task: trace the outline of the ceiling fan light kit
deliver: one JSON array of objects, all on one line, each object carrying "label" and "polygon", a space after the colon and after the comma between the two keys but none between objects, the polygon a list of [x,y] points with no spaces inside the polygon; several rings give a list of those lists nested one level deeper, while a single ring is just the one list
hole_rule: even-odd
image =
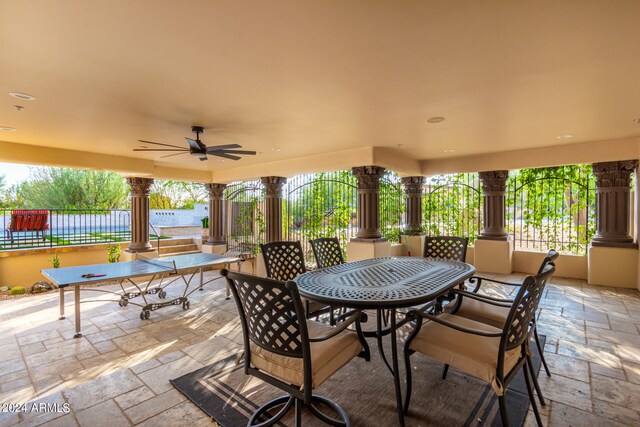
[{"label": "ceiling fan light kit", "polygon": [[240,155],[255,155],[256,151],[244,150],[236,150],[243,147],[237,144],[231,144],[212,146],[207,146],[200,140],[200,136],[204,131],[203,126],[191,126],[192,132],[196,134],[196,139],[185,137],[188,147],[182,147],[175,145],[160,143],[144,140],[138,140],[139,142],[163,147],[171,147],[169,148],[137,148],[132,151],[162,152],[175,152],[161,157],[164,158],[185,154],[189,154],[192,156],[197,157],[200,161],[204,161],[208,160],[208,155],[212,155],[223,158],[233,160],[241,160]]}]

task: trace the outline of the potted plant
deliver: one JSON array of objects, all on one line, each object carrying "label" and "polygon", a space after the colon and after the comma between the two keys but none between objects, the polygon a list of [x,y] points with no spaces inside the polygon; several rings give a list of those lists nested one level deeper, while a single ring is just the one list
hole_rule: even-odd
[{"label": "potted plant", "polygon": [[208,239],[209,233],[209,217],[207,216],[208,217],[204,217],[201,219],[202,225],[202,235],[203,241],[206,239]]}]

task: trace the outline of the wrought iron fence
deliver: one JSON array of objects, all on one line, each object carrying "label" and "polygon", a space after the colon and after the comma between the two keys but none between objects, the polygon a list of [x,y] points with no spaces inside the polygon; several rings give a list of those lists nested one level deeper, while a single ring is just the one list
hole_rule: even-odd
[{"label": "wrought iron fence", "polygon": [[400,177],[395,173],[391,171],[386,171],[380,182],[380,216],[381,232],[383,236],[393,243],[399,243],[401,234],[404,226],[406,205],[405,200],[405,194],[402,187]]},{"label": "wrought iron fence", "polygon": [[561,252],[586,255],[589,243],[596,230],[595,189],[595,178],[589,165],[571,165],[559,167],[511,171],[508,184],[507,197],[507,216],[508,230],[514,240],[515,248],[543,251],[553,248]]},{"label": "wrought iron fence", "polygon": [[483,199],[478,173],[462,173],[460,174],[438,175],[430,177],[425,185],[423,200],[423,221],[424,231],[433,236],[446,235],[464,237],[468,237],[470,243],[476,240],[482,224],[482,211]]},{"label": "wrought iron fence", "polygon": [[31,209],[27,210],[9,209],[1,209],[0,214],[0,224],[2,228],[2,237],[0,241],[0,250],[11,250],[32,248],[94,244],[125,241],[129,241],[131,237],[130,222],[131,224],[130,210],[52,209]]},{"label": "wrought iron fence", "polygon": [[311,263],[315,261],[309,241],[321,237],[336,237],[340,240],[341,248],[346,253],[347,242],[357,234],[357,194],[356,179],[349,170],[301,175],[288,179],[283,194],[283,234],[286,240],[299,240],[302,244],[305,254],[305,259]]},{"label": "wrought iron fence", "polygon": [[265,242],[266,230],[266,220],[265,216],[266,206],[264,186],[260,180],[240,182],[233,183],[225,188],[224,197],[227,201],[227,232],[228,250],[255,254],[259,253],[259,245]]}]

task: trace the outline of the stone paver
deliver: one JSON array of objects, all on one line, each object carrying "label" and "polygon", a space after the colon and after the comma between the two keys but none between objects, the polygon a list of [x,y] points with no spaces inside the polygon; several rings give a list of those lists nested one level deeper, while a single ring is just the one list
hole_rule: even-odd
[{"label": "stone paver", "polygon": [[[132,306],[121,308],[111,302],[92,302],[83,307],[83,339],[74,339],[73,315],[62,321],[57,321],[58,297],[53,293],[0,302],[0,317],[6,324],[0,339],[0,400],[23,403],[38,402],[69,406],[71,412],[51,412],[27,414],[0,413],[0,427],[9,426],[138,425],[213,425],[208,417],[169,384],[169,380],[241,351],[242,337],[234,302],[224,300],[224,282],[216,281],[202,292],[193,293],[190,311],[173,306],[153,313],[150,320],[140,320],[138,308]],[[635,290],[591,286],[577,279],[554,278],[541,301],[538,322],[539,332],[547,337],[545,351],[552,374],[551,379],[541,372],[540,384],[548,404],[541,411],[544,424],[551,426],[605,426],[640,425],[640,293]],[[504,295],[503,289],[486,286],[486,292],[492,295]],[[512,282],[521,280],[522,274],[498,277]],[[534,426],[535,421],[530,410],[525,425]],[[73,296],[67,292],[67,303],[71,304]]]}]

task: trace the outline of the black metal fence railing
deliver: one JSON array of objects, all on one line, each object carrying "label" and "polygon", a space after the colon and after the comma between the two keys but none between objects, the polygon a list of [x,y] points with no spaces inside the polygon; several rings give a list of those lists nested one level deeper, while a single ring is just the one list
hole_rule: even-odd
[{"label": "black metal fence railing", "polygon": [[283,235],[286,240],[295,240],[300,241],[305,252],[305,259],[310,263],[315,262],[313,252],[309,242],[314,239],[322,237],[338,237],[342,250],[346,252],[347,242],[357,234],[357,192],[356,179],[349,170],[341,171],[301,175],[288,179],[283,194]]},{"label": "black metal fence railing", "polygon": [[514,241],[515,249],[528,249],[536,251],[545,251],[552,248],[565,253],[586,255],[590,240],[595,233],[596,225],[595,192],[595,178],[589,165],[571,165],[567,166],[538,169],[529,169],[511,172],[507,192],[507,218],[508,230]]},{"label": "black metal fence railing", "polygon": [[131,221],[130,210],[53,209],[0,209],[0,225],[2,229],[2,234],[0,240],[0,250],[12,250],[30,248],[93,244],[126,241],[130,240],[131,236],[130,225]]},{"label": "black metal fence railing", "polygon": [[228,250],[244,253],[258,254],[259,250],[259,245],[265,242],[266,228],[266,220],[265,215],[266,207],[264,186],[260,180],[240,182],[233,183],[225,188],[224,197],[227,201],[227,234]]},{"label": "black metal fence railing", "polygon": [[435,236],[445,235],[463,237],[468,237],[470,242],[475,241],[481,229],[483,197],[478,175],[477,173],[460,173],[462,174],[439,175],[430,177],[425,186],[423,197],[423,221],[424,231],[430,235]]}]

